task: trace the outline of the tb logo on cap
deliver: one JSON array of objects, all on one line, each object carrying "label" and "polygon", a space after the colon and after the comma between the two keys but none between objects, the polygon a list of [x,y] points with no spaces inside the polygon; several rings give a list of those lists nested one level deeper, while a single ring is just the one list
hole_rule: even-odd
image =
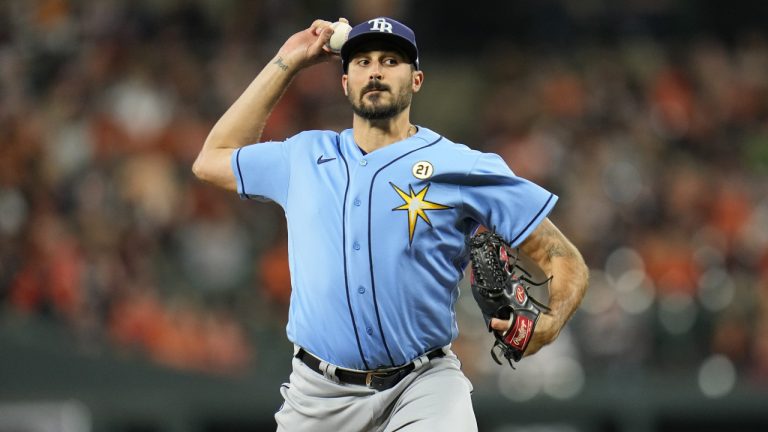
[{"label": "tb logo on cap", "polygon": [[377,18],[368,21],[368,23],[372,24],[371,31],[375,30],[381,32],[387,32],[392,33],[392,23],[387,22],[385,18]]}]

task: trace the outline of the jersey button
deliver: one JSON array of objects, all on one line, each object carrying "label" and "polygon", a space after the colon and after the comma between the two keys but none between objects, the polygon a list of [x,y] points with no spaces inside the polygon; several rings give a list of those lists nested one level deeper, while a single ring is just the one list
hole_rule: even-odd
[{"label": "jersey button", "polygon": [[362,166],[366,166],[368,162],[367,161],[366,159],[361,159],[360,164]]},{"label": "jersey button", "polygon": [[353,203],[355,206],[359,206],[361,205],[361,201],[359,199],[355,199],[353,202]]},{"label": "jersey button", "polygon": [[361,287],[358,288],[358,292],[361,294],[364,294],[366,290],[365,289],[365,288],[361,286]]},{"label": "jersey button", "polygon": [[357,242],[355,242],[353,243],[353,247],[355,250],[359,250],[360,248],[360,244]]},{"label": "jersey button", "polygon": [[372,327],[367,327],[366,331],[368,335],[372,335],[373,334],[373,330]]}]

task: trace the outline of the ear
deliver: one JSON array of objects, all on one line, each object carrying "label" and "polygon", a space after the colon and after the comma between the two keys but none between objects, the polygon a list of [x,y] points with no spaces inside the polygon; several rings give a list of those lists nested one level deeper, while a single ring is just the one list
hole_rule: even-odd
[{"label": "ear", "polygon": [[342,87],[344,92],[345,96],[348,96],[348,76],[347,74],[343,74],[341,80]]},{"label": "ear", "polygon": [[420,89],[423,83],[424,79],[424,74],[421,70],[417,70],[413,72],[412,77],[412,88],[414,93],[418,92]]}]

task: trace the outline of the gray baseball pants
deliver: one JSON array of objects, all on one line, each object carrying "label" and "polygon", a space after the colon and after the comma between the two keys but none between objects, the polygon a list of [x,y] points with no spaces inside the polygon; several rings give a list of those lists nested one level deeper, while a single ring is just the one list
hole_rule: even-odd
[{"label": "gray baseball pants", "polygon": [[333,367],[327,368],[325,376],[313,371],[298,359],[293,358],[290,382],[282,385],[280,390],[285,402],[275,416],[278,432],[371,432],[426,432],[449,431],[476,432],[477,428],[471,400],[472,385],[460,369],[459,359],[449,350],[445,357],[437,358],[423,364],[390,389],[376,391],[363,386],[339,383],[333,374]]}]

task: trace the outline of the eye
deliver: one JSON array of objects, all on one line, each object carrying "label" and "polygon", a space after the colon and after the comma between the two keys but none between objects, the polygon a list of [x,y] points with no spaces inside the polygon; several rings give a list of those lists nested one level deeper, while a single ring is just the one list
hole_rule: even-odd
[{"label": "eye", "polygon": [[387,58],[382,62],[386,65],[390,66],[394,66],[398,64],[399,63],[398,60],[392,57],[388,58]]},{"label": "eye", "polygon": [[357,60],[357,64],[361,66],[365,66],[369,64],[370,62],[369,60],[364,58],[361,58]]}]

